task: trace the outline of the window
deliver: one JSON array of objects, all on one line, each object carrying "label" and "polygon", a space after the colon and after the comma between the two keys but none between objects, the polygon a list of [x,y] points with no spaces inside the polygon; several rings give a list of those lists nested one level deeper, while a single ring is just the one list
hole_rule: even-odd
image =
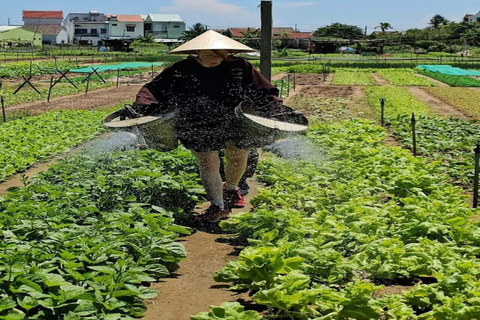
[{"label": "window", "polygon": [[107,33],[107,29],[105,28],[101,28],[100,30],[101,34],[106,34]]},{"label": "window", "polygon": [[176,25],[172,26],[175,28],[180,28],[180,26]]},{"label": "window", "polygon": [[82,29],[78,28],[80,29],[75,29],[74,33],[78,35],[85,34],[89,33],[88,32],[88,29]]},{"label": "window", "polygon": [[98,29],[91,29],[91,34],[98,34]]},{"label": "window", "polygon": [[134,32],[135,30],[135,26],[126,26],[126,31],[129,32]]},{"label": "window", "polygon": [[112,24],[112,26],[117,26],[117,24]]}]

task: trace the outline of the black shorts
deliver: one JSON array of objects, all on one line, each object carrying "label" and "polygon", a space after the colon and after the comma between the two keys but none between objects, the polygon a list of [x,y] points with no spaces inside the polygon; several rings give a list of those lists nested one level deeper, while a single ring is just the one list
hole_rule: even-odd
[{"label": "black shorts", "polygon": [[237,148],[244,149],[249,149],[248,145],[240,135],[238,129],[234,127],[229,128],[218,128],[211,130],[194,129],[186,130],[181,130],[178,134],[180,142],[188,149],[198,152],[218,151],[226,148],[226,142],[231,141]]}]

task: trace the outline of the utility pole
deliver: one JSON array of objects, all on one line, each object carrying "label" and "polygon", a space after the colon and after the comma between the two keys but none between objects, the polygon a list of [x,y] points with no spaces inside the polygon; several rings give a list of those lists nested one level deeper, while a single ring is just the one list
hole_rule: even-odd
[{"label": "utility pole", "polygon": [[261,32],[260,55],[260,70],[263,75],[267,80],[271,81],[271,60],[272,38],[272,1],[266,0],[261,0]]}]

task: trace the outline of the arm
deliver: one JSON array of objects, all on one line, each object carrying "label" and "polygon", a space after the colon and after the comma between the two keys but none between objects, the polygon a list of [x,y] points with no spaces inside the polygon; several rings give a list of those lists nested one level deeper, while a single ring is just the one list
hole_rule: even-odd
[{"label": "arm", "polygon": [[171,100],[175,90],[175,85],[174,76],[175,72],[172,67],[167,67],[156,77],[150,82],[144,85],[137,94],[134,104],[136,109],[140,110],[140,112],[145,114],[164,113],[172,111],[175,107]]}]

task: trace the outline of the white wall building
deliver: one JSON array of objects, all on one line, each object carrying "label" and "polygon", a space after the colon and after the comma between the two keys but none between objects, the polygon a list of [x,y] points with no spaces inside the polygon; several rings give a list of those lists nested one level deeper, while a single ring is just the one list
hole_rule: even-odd
[{"label": "white wall building", "polygon": [[107,15],[106,19],[108,23],[108,39],[135,39],[140,37],[144,35],[144,21],[140,15]]},{"label": "white wall building", "polygon": [[185,30],[186,26],[185,23],[178,14],[148,14],[145,20],[145,35],[149,34],[153,35],[155,41],[160,42],[170,42],[167,40],[176,40],[180,38]]},{"label": "white wall building", "polygon": [[91,11],[88,13],[69,13],[64,21],[64,25],[67,30],[68,43],[72,43],[84,45],[90,44],[95,46],[104,44],[101,40],[108,37],[108,23],[105,14],[95,11]]}]

